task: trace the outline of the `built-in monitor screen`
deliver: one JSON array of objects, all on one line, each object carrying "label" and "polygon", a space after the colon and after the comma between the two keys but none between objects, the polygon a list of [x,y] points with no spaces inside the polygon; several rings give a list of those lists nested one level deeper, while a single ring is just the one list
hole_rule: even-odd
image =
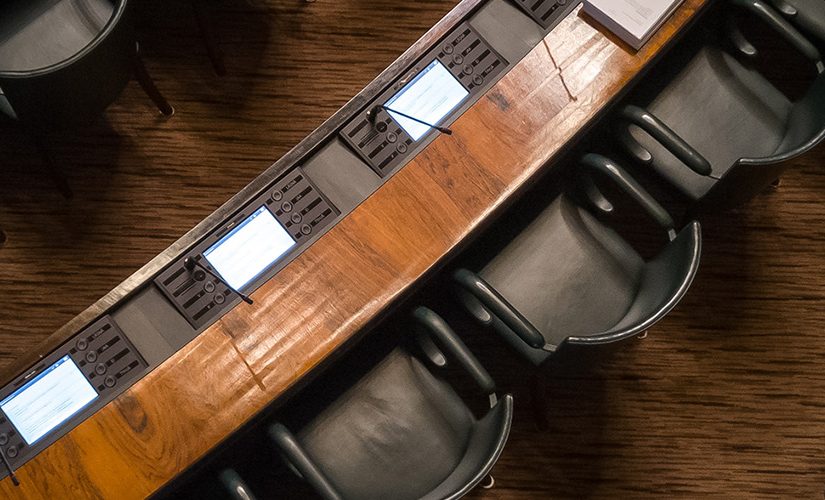
[{"label": "built-in monitor screen", "polygon": [[204,257],[228,284],[235,290],[241,290],[264,272],[295,245],[295,241],[269,210],[266,206],[262,206],[203,253]]},{"label": "built-in monitor screen", "polygon": [[66,355],[0,402],[0,408],[15,427],[26,442],[31,445],[65,422],[96,399],[98,394],[70,357]]},{"label": "built-in monitor screen", "polygon": [[389,110],[397,111],[420,120],[429,124],[437,125],[442,120],[468,97],[469,93],[441,62],[435,60],[384,104],[391,116],[410,136],[416,142],[427,133],[431,127],[406,118]]}]

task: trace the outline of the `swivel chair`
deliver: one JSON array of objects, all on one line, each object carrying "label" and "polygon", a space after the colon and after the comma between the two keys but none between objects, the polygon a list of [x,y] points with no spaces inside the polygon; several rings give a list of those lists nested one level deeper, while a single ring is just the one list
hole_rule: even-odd
[{"label": "swivel chair", "polygon": [[[132,11],[128,0],[13,0],[0,4],[0,112],[20,124],[35,138],[51,173],[55,172],[54,162],[43,147],[42,136],[49,131],[91,124],[117,97],[134,75],[142,87],[163,114],[172,115],[173,109],[158,91],[142,63],[132,24]],[[67,194],[68,187],[64,185],[62,191]]]},{"label": "swivel chair", "polygon": [[816,42],[821,46],[825,45],[825,3],[821,0],[771,0],[772,5],[783,14],[793,24],[810,36],[816,39]]},{"label": "swivel chair", "polygon": [[698,269],[701,249],[701,231],[699,222],[692,221],[677,233],[673,219],[647,192],[616,163],[601,155],[589,154],[582,158],[577,178],[585,184],[586,204],[607,214],[615,208],[593,181],[593,174],[608,178],[633,199],[667,233],[668,243],[655,258],[646,262],[623,238],[592,215],[589,210],[567,193],[560,194],[522,231],[476,273],[463,267],[453,273],[459,299],[468,312],[479,322],[492,328],[521,355],[536,366],[541,365],[563,345],[589,345],[616,342],[644,332],[668,313],[686,293]]},{"label": "swivel chair", "polygon": [[[733,207],[743,203],[778,179],[790,160],[810,150],[825,138],[825,76],[819,51],[781,16],[759,0],[731,0],[733,4],[760,18],[784,38],[809,61],[818,74],[802,98],[794,103],[747,63],[760,54],[733,22],[727,25],[726,40],[700,40],[655,69],[619,113],[619,141],[636,162],[653,170],[688,198],[692,211],[703,212]],[[731,42],[734,48],[733,55],[724,47]]]},{"label": "swivel chair", "polygon": [[[512,416],[512,397],[507,395],[497,401],[494,383],[487,372],[445,322],[431,310],[420,306],[412,315],[420,334],[411,346],[398,346],[356,383],[347,389],[321,412],[294,432],[282,423],[273,423],[269,429],[270,438],[288,464],[325,499],[454,499],[463,496],[487,477],[503,448],[509,432]],[[434,370],[446,365],[448,358],[454,361],[467,373],[490,402],[490,410],[478,420],[454,390]]]}]

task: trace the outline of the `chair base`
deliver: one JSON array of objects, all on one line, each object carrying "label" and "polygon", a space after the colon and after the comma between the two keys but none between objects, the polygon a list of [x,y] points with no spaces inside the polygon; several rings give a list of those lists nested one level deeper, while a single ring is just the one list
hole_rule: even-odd
[{"label": "chair base", "polygon": [[42,163],[53,183],[58,191],[66,199],[72,199],[74,195],[72,190],[67,180],[60,167],[55,160],[50,150],[47,146],[44,137],[38,133],[32,133],[32,137],[34,141],[41,158]]},{"label": "chair base", "polygon": [[494,477],[490,474],[488,474],[482,481],[479,486],[483,489],[492,489],[495,485],[495,481]]},{"label": "chair base", "polygon": [[141,57],[139,44],[136,44],[136,49],[133,55],[133,65],[135,77],[141,87],[147,95],[153,102],[161,114],[168,117],[173,115],[175,111],[174,109],[160,92],[149,74]]},{"label": "chair base", "polygon": [[550,426],[548,418],[549,406],[546,395],[547,383],[547,379],[540,368],[534,370],[531,376],[531,401],[534,421],[538,430],[543,431],[547,430]]},{"label": "chair base", "polygon": [[207,53],[215,73],[219,76],[226,76],[226,71],[223,55],[214,32],[209,16],[206,14],[205,9],[202,5],[201,0],[190,0],[200,32],[207,50]]}]

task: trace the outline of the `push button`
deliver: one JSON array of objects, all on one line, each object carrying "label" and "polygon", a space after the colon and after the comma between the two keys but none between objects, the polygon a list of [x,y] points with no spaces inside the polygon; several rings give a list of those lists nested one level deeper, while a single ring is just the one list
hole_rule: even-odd
[{"label": "push button", "polygon": [[97,360],[98,356],[96,351],[90,351],[86,354],[85,358],[88,363],[93,363]]},{"label": "push button", "polygon": [[376,129],[380,132],[382,133],[386,131],[388,127],[386,123],[386,122],[381,121],[383,122],[378,122],[376,125]]},{"label": "push button", "polygon": [[199,269],[194,272],[194,279],[197,281],[203,281],[206,277],[206,273],[202,270]]},{"label": "push button", "polygon": [[399,143],[396,148],[398,152],[402,154],[406,153],[408,149],[407,145],[403,143]]},{"label": "push button", "polygon": [[106,365],[102,363],[99,363],[95,368],[95,373],[99,375],[102,375],[106,373],[107,369]]},{"label": "push button", "polygon": [[88,347],[88,341],[85,339],[79,339],[76,344],[76,346],[77,350],[81,351],[85,351]]},{"label": "push button", "polygon": [[391,132],[387,134],[387,140],[389,143],[393,143],[397,142],[398,138],[398,137],[395,133]]},{"label": "push button", "polygon": [[443,52],[446,54],[451,54],[454,52],[454,48],[453,45],[449,44],[446,44],[443,48]]},{"label": "push button", "polygon": [[295,212],[291,217],[292,222],[296,224],[300,223],[302,219],[301,213]]},{"label": "push button", "polygon": [[116,378],[114,376],[110,375],[104,379],[104,384],[105,386],[110,388],[115,386],[116,382]]},{"label": "push button", "polygon": [[1,435],[0,433],[0,446],[5,446],[8,442],[9,441],[8,436],[6,433],[2,433]]},{"label": "push button", "polygon": [[279,190],[274,190],[271,195],[273,200],[277,202],[278,201],[280,201],[283,197],[283,195],[281,191]]},{"label": "push button", "polygon": [[225,301],[226,300],[224,295],[223,294],[219,294],[214,297],[214,302],[219,305],[223,304]]},{"label": "push button", "polygon": [[211,293],[215,291],[215,285],[213,282],[209,281],[204,284],[204,291],[207,293]]},{"label": "push button", "polygon": [[474,70],[473,66],[468,64],[463,67],[463,72],[467,75],[468,75],[472,74]]},{"label": "push button", "polygon": [[462,56],[459,54],[455,54],[453,57],[453,62],[458,65],[459,65],[463,64],[464,60],[463,56]]},{"label": "push button", "polygon": [[483,77],[479,75],[475,75],[472,80],[475,85],[478,86],[482,85],[484,80],[483,81]]},{"label": "push button", "polygon": [[291,212],[293,208],[293,206],[291,202],[287,201],[285,201],[281,206],[282,211],[286,213]]},{"label": "push button", "polygon": [[311,233],[312,229],[310,225],[306,224],[305,224],[301,227],[301,231],[304,235],[308,235]]},{"label": "push button", "polygon": [[6,454],[9,458],[15,458],[18,454],[18,449],[14,446],[12,446],[7,449]]}]

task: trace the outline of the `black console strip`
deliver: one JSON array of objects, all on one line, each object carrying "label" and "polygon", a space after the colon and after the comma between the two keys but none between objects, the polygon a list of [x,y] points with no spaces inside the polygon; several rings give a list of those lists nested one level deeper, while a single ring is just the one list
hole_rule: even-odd
[{"label": "black console strip", "polygon": [[339,213],[335,206],[316,188],[300,167],[296,167],[281,178],[266,192],[250,201],[244,208],[231,219],[225,222],[187,253],[182,256],[155,279],[156,285],[195,329],[199,329],[216,319],[237,302],[238,296],[220,280],[201,269],[188,269],[183,265],[186,258],[191,257],[212,272],[217,274],[201,254],[261,206],[266,206],[297,243],[295,247],[249,286],[248,290],[253,290],[270,278],[296,255],[305,249],[310,239],[335,220]]},{"label": "black console strip", "polygon": [[[145,373],[149,366],[110,316],[104,316],[43,359],[34,367],[18,377],[0,390],[0,401],[5,400],[45,374],[59,362],[73,363],[97,394],[89,404],[31,443],[27,443],[22,434],[4,411],[0,409],[0,447],[13,468],[18,468],[91,415],[111,401]],[[9,472],[0,466],[0,479],[6,478]],[[26,420],[25,425],[32,424]],[[45,418],[42,414],[37,418]]]},{"label": "black console strip", "polygon": [[383,108],[372,118],[367,115],[378,105],[383,105],[434,60],[441,62],[469,93],[462,107],[453,111],[444,121],[447,122],[461,114],[466,105],[474,103],[496,80],[498,76],[509,63],[491,47],[466,21],[456,27],[440,44],[426,53],[416,65],[399,78],[387,89],[373,100],[366,109],[343,127],[341,136],[379,176],[385,177],[401,167],[434,139],[435,132],[431,130],[416,142],[395,121]]},{"label": "black console strip", "polygon": [[581,0],[514,0],[517,5],[535,21],[545,29],[551,29],[581,3]]}]

